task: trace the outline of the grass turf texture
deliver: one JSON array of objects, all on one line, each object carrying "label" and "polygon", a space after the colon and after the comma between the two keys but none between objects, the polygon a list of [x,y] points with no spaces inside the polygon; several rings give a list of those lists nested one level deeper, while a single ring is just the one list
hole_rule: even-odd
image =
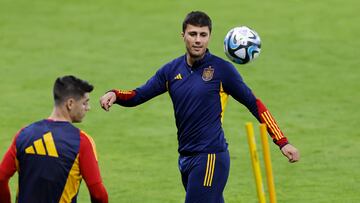
[{"label": "grass turf texture", "polygon": [[[182,187],[177,165],[177,141],[171,101],[167,94],[158,97],[139,107],[127,109],[114,106],[108,114],[99,108],[98,99],[106,90],[113,88],[132,89],[143,83],[164,63],[184,53],[185,49],[180,36],[182,19],[190,10],[204,10],[211,16],[213,21],[213,32],[209,48],[215,54],[225,58],[222,49],[223,38],[229,29],[238,25],[248,25],[258,32],[262,40],[262,53],[256,61],[245,66],[237,66],[244,79],[258,97],[264,101],[291,142],[300,149],[302,160],[296,164],[288,164],[275,145],[270,145],[278,202],[359,202],[360,173],[359,150],[360,134],[358,128],[360,117],[358,103],[360,99],[359,58],[356,53],[360,44],[358,38],[360,31],[358,24],[360,17],[355,9],[360,6],[357,0],[302,1],[298,0],[248,1],[151,1],[50,1],[0,0],[0,93],[0,156],[4,154],[17,130],[31,122],[49,116],[52,106],[51,88],[56,77],[66,74],[74,74],[95,84],[95,90],[91,96],[92,109],[82,124],[76,125],[91,135],[96,142],[102,174],[111,202],[183,202],[185,193]],[[257,202],[254,182],[244,126],[245,121],[256,122],[246,109],[231,99],[225,113],[224,126],[232,160],[229,180],[225,192],[225,199],[227,203]],[[83,182],[78,197],[79,202],[89,202],[88,192]],[[16,178],[12,178],[11,185],[13,200],[16,189]]]}]

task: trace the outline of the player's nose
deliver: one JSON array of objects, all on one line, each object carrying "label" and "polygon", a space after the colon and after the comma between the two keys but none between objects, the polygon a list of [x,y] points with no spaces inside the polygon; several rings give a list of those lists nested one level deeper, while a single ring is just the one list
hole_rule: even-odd
[{"label": "player's nose", "polygon": [[201,36],[200,35],[196,35],[195,40],[195,42],[199,42],[200,44],[201,40]]}]

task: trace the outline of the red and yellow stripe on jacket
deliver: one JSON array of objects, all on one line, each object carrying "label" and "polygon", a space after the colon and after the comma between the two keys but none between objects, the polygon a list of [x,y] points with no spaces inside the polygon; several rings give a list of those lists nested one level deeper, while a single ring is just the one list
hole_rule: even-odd
[{"label": "red and yellow stripe on jacket", "polygon": [[266,124],[268,133],[269,133],[274,142],[275,143],[281,148],[287,144],[288,144],[288,140],[287,139],[282,132],[279,127],[274,118],[269,111],[262,102],[258,99],[256,99],[256,104],[258,108],[258,118],[260,121],[262,123]]}]

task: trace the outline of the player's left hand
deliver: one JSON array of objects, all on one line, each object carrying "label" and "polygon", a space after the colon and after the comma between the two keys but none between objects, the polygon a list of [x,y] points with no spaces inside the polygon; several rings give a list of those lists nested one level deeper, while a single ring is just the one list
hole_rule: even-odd
[{"label": "player's left hand", "polygon": [[283,155],[287,157],[290,163],[293,163],[299,161],[300,157],[300,154],[297,148],[296,148],[290,144],[289,144],[285,145],[285,146],[281,148],[281,150],[283,154]]}]

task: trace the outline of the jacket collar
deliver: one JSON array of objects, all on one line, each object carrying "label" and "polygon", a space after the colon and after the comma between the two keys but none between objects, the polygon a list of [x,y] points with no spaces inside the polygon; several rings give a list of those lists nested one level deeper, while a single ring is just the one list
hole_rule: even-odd
[{"label": "jacket collar", "polygon": [[185,58],[184,56],[185,62],[189,68],[194,69],[202,65],[210,58],[211,54],[209,50],[210,49],[207,49],[203,58],[194,62],[194,63],[191,67],[187,62],[187,54],[185,54]]}]

